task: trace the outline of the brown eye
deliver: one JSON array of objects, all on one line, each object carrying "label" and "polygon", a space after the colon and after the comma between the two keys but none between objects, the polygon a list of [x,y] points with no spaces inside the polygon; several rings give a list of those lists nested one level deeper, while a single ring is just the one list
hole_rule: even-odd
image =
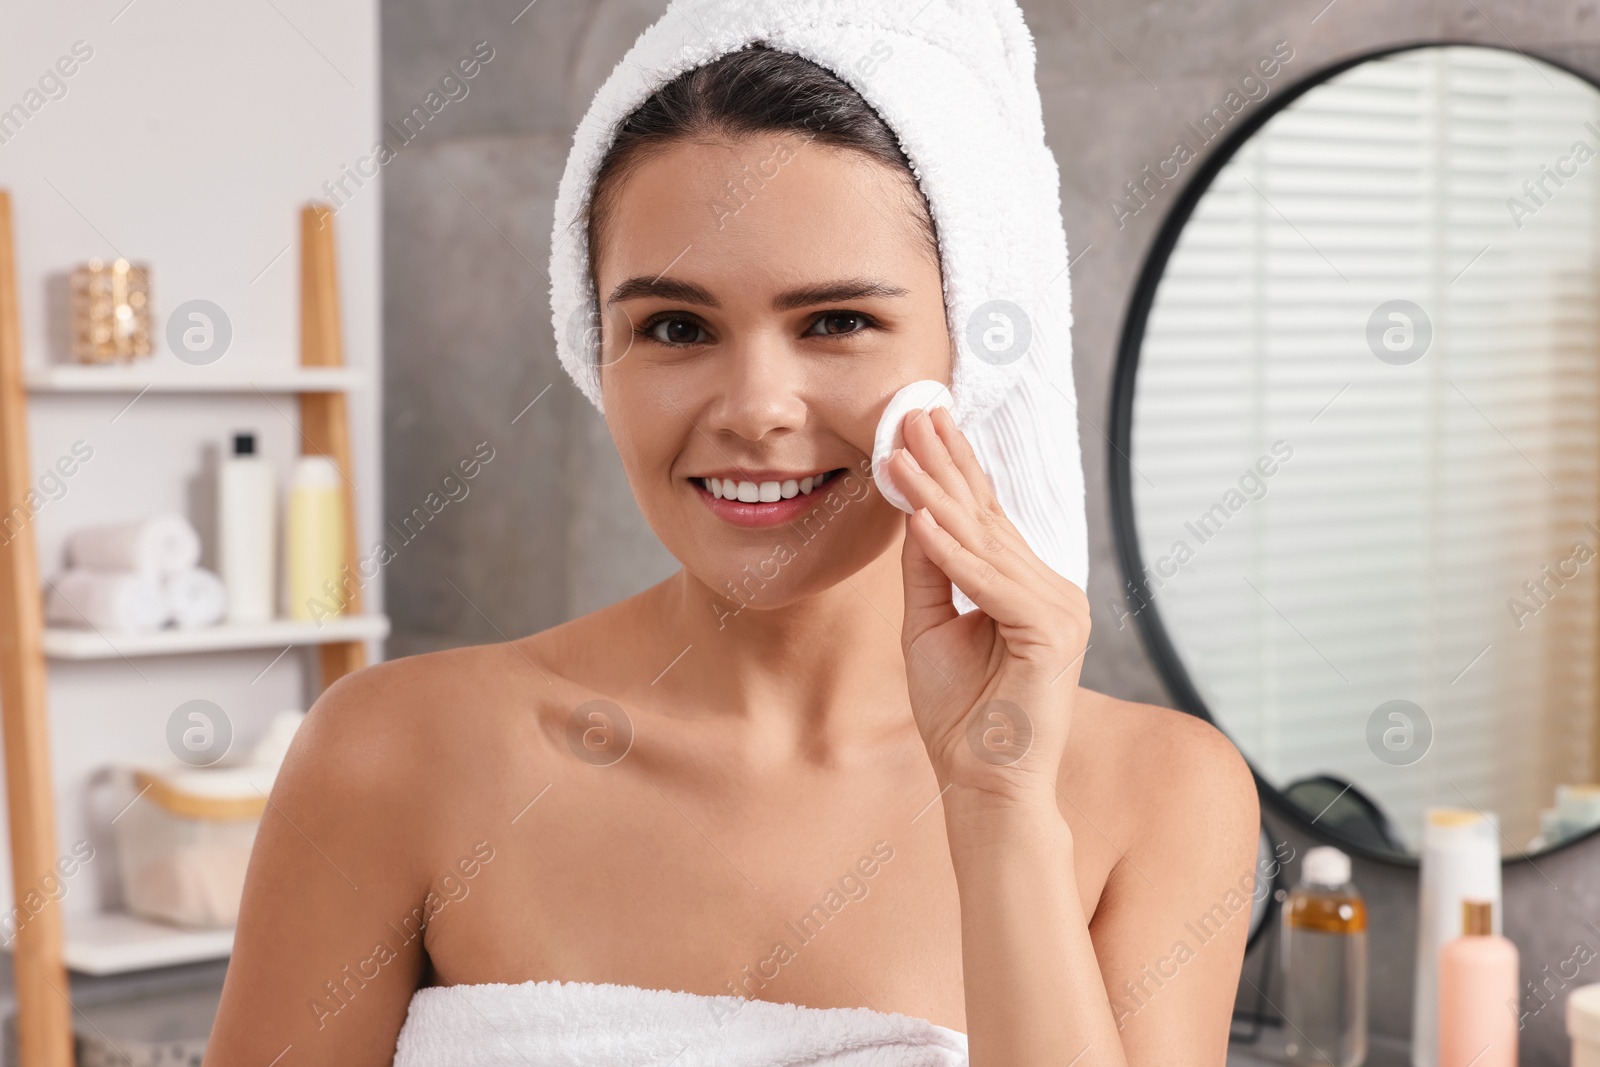
[{"label": "brown eye", "polygon": [[859,332],[869,324],[869,320],[862,314],[851,312],[832,312],[822,315],[814,324],[811,333],[826,335],[842,335]]},{"label": "brown eye", "polygon": [[680,345],[693,344],[700,340],[701,326],[692,320],[681,318],[663,318],[646,324],[642,330],[649,338],[663,344],[672,345]]}]

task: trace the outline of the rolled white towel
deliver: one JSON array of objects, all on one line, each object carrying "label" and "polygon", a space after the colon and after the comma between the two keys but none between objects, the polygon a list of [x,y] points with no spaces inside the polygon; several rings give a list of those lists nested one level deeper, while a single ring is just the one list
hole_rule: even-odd
[{"label": "rolled white towel", "polygon": [[170,616],[180,629],[190,629],[216,624],[223,618],[226,606],[226,592],[222,580],[213,572],[203,568],[194,567],[166,575],[162,583]]},{"label": "rolled white towel", "polygon": [[163,514],[136,521],[83,528],[70,535],[66,544],[69,566],[106,571],[141,571],[165,574],[195,567],[200,560],[201,548],[198,534],[186,518],[177,514]]},{"label": "rolled white towel", "polygon": [[50,622],[73,626],[90,626],[103,630],[126,631],[146,631],[160,629],[169,619],[169,607],[160,581],[155,575],[137,571],[102,571],[75,569],[62,573],[51,584],[46,601],[46,616]]}]

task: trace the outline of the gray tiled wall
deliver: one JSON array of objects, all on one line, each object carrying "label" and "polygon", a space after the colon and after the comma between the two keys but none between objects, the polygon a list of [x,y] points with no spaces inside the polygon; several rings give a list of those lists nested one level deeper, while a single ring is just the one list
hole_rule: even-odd
[{"label": "gray tiled wall", "polygon": [[[602,422],[557,366],[548,324],[546,263],[552,199],[572,129],[593,91],[635,36],[665,5],[657,0],[522,3],[517,0],[401,0],[383,5],[384,117],[403,116],[479,40],[496,50],[463,99],[451,102],[385,169],[386,515],[398,523],[434,489],[450,464],[486,440],[496,451],[465,498],[440,510],[387,569],[388,596],[396,627],[391,654],[524,634],[629,594],[675,568],[638,516]],[[1348,55],[1396,43],[1446,39],[1514,47],[1600,74],[1600,4],[1565,0],[1273,0],[1023,0],[1037,43],[1047,129],[1061,166],[1064,210],[1073,255],[1075,373],[1085,421],[1082,433],[1088,487],[1095,633],[1083,683],[1128,699],[1169,702],[1131,626],[1119,630],[1113,610],[1121,584],[1107,521],[1105,414],[1122,316],[1146,250],[1177,187],[1120,227],[1107,202],[1144,165],[1167,156],[1183,122],[1217,103],[1256,58],[1286,40],[1296,51],[1282,77],[1295,80]],[[1600,951],[1600,838],[1506,871],[1506,930],[1521,947],[1527,979],[1568,958],[1578,940]],[[1404,1035],[1409,1025],[1416,871],[1357,862],[1357,879],[1373,902],[1373,1027],[1380,1033]],[[1531,1017],[1524,1033],[1524,1065],[1565,1063],[1565,1042],[1559,1002]],[[1292,829],[1273,828],[1303,850],[1310,843]],[[1577,981],[1600,980],[1596,962]]]}]

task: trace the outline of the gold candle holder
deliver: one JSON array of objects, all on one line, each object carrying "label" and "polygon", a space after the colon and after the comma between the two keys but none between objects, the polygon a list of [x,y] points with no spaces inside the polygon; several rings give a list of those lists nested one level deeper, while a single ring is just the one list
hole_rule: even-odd
[{"label": "gold candle holder", "polygon": [[79,363],[101,364],[131,361],[152,354],[149,268],[147,264],[132,264],[120,258],[108,265],[96,257],[70,274],[72,354]]}]

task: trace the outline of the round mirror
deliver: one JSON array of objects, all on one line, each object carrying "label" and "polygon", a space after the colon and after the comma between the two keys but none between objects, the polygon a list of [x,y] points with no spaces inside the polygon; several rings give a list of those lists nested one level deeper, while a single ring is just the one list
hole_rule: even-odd
[{"label": "round mirror", "polygon": [[1507,857],[1574,841],[1600,824],[1600,263],[1600,88],[1572,72],[1516,52],[1475,46],[1422,46],[1359,58],[1267,100],[1197,169],[1155,242],[1125,328],[1113,412],[1112,491],[1128,594],[1121,625],[1137,625],[1177,702],[1216,723],[1248,757],[1270,803],[1354,852],[1403,860],[1417,853],[1426,810],[1440,806],[1495,813]]}]

